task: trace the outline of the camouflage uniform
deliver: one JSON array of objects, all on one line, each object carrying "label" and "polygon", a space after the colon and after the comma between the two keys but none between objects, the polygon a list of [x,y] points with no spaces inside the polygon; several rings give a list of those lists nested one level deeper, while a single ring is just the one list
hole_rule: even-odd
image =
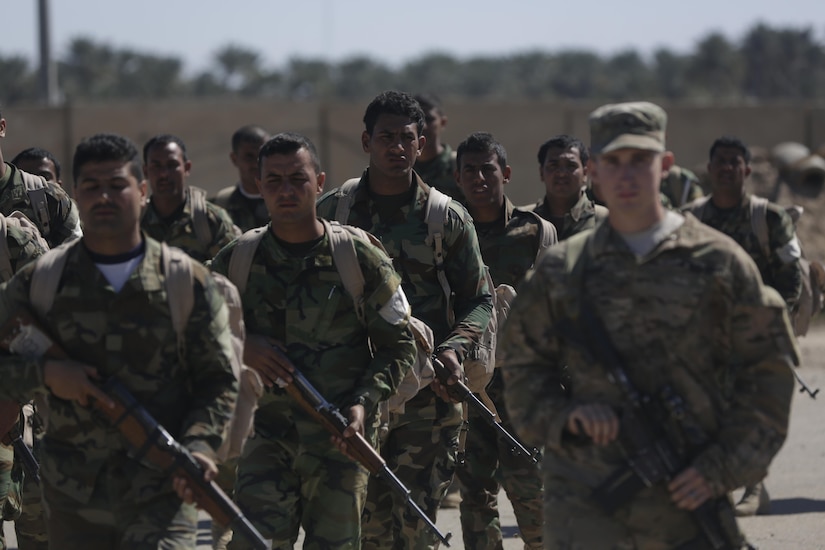
[{"label": "camouflage uniform", "polygon": [[[242,302],[247,333],[265,335],[286,345],[286,355],[328,401],[343,409],[358,403],[364,404],[366,437],[375,444],[379,402],[388,398],[415,359],[415,345],[408,324],[409,309],[387,318],[382,310],[399,294],[400,280],[385,254],[362,239],[353,239],[364,279],[365,324],[361,323],[333,262],[327,235],[302,250],[281,244],[269,230],[256,250]],[[360,548],[360,516],[366,496],[368,472],[330,445],[328,432],[283,390],[276,387],[264,393],[255,416],[255,436],[247,442],[238,465],[235,500],[262,534],[273,541],[273,548],[293,548],[301,524],[306,531],[305,548]],[[220,252],[211,265],[216,272],[227,274],[234,243]],[[247,548],[246,542],[235,537],[228,548]]]},{"label": "camouflage uniform", "polygon": [[214,204],[226,210],[235,225],[243,231],[247,231],[254,228],[263,226],[269,224],[269,215],[266,206],[262,197],[253,198],[245,195],[241,192],[240,184],[220,190],[216,196],[208,199]]},{"label": "camouflage uniform", "polygon": [[[24,548],[38,548],[37,542],[47,542],[45,526],[43,519],[39,487],[33,482],[24,484],[22,467],[18,461],[14,461],[13,447],[0,444],[0,508],[2,508],[2,518],[7,521],[15,521],[15,527],[18,532],[18,545]],[[10,264],[13,272],[46,252],[42,245],[28,233],[13,225],[7,225],[7,242]],[[34,528],[24,530],[27,534],[32,531],[31,536],[21,541],[20,523],[21,511],[25,512],[25,523]],[[6,549],[3,533],[0,531],[0,549]],[[27,547],[26,542],[30,543]]]},{"label": "camouflage uniform", "polygon": [[751,195],[746,193],[738,206],[732,209],[719,209],[709,199],[703,207],[697,201],[687,205],[682,210],[695,214],[702,222],[732,238],[748,253],[757,265],[764,283],[776,289],[785,300],[789,311],[794,311],[802,290],[802,273],[799,261],[800,255],[799,243],[796,238],[793,221],[784,208],[773,203],[768,204],[766,216],[771,257],[767,258],[753,230],[750,205]]},{"label": "camouflage uniform", "polygon": [[4,176],[0,179],[0,213],[8,215],[15,211],[20,211],[30,220],[35,223],[49,245],[53,248],[66,241],[80,236],[81,232],[77,208],[75,204],[62,188],[56,184],[47,182],[45,186],[50,229],[48,236],[31,204],[20,170],[13,165],[6,163]]},{"label": "camouflage uniform", "polygon": [[435,157],[427,161],[418,160],[415,164],[414,169],[424,182],[441,191],[460,203],[464,204],[465,200],[463,192],[458,185],[455,179],[456,163],[456,154],[449,145],[444,144],[442,152]]},{"label": "camouflage uniform", "polygon": [[685,168],[674,165],[669,169],[667,177],[662,179],[661,188],[661,193],[667,197],[670,207],[677,209],[705,195],[700,185],[699,178],[691,171]]},{"label": "camouflage uniform", "polygon": [[150,197],[141,220],[141,229],[152,238],[179,248],[200,262],[204,262],[212,258],[224,246],[239,235],[227,211],[207,201],[207,219],[211,236],[211,240],[207,246],[199,240],[194,225],[190,187],[187,188],[185,201],[173,215],[166,219],[161,218],[154,206]]},{"label": "camouflage uniform", "polygon": [[[493,550],[502,548],[502,536],[497,504],[498,492],[503,485],[513,506],[525,549],[536,550],[541,549],[542,525],[542,486],[539,468],[524,457],[513,454],[509,446],[502,442],[496,431],[471,408],[469,415],[469,429],[466,440],[466,463],[457,467],[456,474],[460,482],[462,500],[460,506],[462,531],[465,547],[477,550]],[[510,200],[505,197],[502,218],[492,223],[476,223],[481,253],[495,284],[506,284],[516,287],[535,261],[540,246],[537,220],[533,215],[514,208]],[[504,428],[514,433],[505,409],[501,371],[497,368],[485,391],[494,403]]]},{"label": "camouflage uniform", "polygon": [[559,241],[563,241],[573,235],[594,227],[598,221],[607,217],[607,209],[603,206],[597,204],[589,198],[583,188],[578,201],[564,216],[562,223],[551,215],[545,197],[540,198],[535,205],[521,207],[526,210],[531,210],[555,225],[557,229]]},{"label": "camouflage uniform", "polygon": [[[522,285],[499,343],[508,411],[521,436],[533,444],[544,444],[544,541],[546,548],[677,548],[693,540],[705,549],[693,517],[671,504],[670,495],[662,483],[641,489],[612,515],[603,512],[590,493],[627,462],[617,442],[599,447],[566,431],[567,416],[579,403],[602,402],[619,412],[630,403],[588,351],[563,339],[559,325],[565,319],[577,321],[580,299],[585,294],[606,329],[632,381],[643,394],[655,395],[668,384],[684,399],[685,409],[711,440],[695,456],[690,464],[705,478],[716,497],[761,478],[786,437],[793,381],[787,360],[798,355],[783,302],[773,289],[762,285],[755,265],[733,241],[688,216],[682,225],[641,260],[607,222],[548,251]],[[586,256],[579,276],[571,276],[567,256],[577,243]],[[677,434],[681,428],[669,425]]]},{"label": "camouflage uniform", "polygon": [[[455,325],[448,324],[444,293],[437,279],[432,246],[425,243],[427,232],[425,212],[429,188],[416,173],[407,197],[376,197],[369,194],[369,173],[367,169],[356,188],[348,223],[373,233],[388,251],[410,303],[413,315],[427,323],[433,331],[437,347],[451,347],[462,362],[472,342],[476,341],[489,321],[492,310],[492,298],[484,277],[484,267],[472,221],[465,209],[455,202],[451,203],[444,231],[445,273],[454,295]],[[382,444],[381,451],[389,466],[410,490],[416,502],[433,520],[454,473],[461,414],[461,405],[445,402],[426,386],[406,404],[404,413],[391,415],[388,437]],[[363,519],[364,548],[433,548],[437,540],[420,521],[405,512],[404,502],[387,489],[380,480],[372,478],[368,492],[368,500]],[[318,216],[333,219],[338,200],[333,190],[319,199]]]},{"label": "camouflage uniform", "polygon": [[[180,363],[178,341],[173,329],[161,267],[159,242],[145,237],[145,255],[120,292],[115,291],[90,258],[82,242],[72,243],[53,305],[40,324],[73,359],[96,367],[102,379],[115,375],[147,409],[183,446],[214,458],[237,395],[237,383],[230,365],[231,350],[227,309],[221,294],[204,268],[193,262],[195,274],[194,305],[185,334],[185,365]],[[42,487],[52,548],[194,548],[198,514],[194,506],[182,503],[172,488],[168,475],[128,457],[127,444],[117,430],[101,421],[93,411],[76,403],[52,397],[41,463]],[[47,391],[43,383],[43,360],[5,355],[0,362],[3,398],[21,398]],[[32,309],[29,296],[33,264],[28,264],[0,292],[0,323],[22,308]]]}]

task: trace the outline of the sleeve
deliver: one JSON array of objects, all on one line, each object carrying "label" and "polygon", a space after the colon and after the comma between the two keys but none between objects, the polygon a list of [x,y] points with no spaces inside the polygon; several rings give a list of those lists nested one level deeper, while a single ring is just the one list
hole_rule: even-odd
[{"label": "sleeve", "polygon": [[767,468],[786,438],[793,391],[794,379],[790,369],[798,360],[798,353],[784,301],[774,289],[762,284],[756,266],[746,257],[738,265],[730,287],[730,295],[733,296],[730,341],[716,344],[732,350],[730,363],[727,367],[733,379],[733,389],[728,408],[719,418],[720,424],[713,441],[694,461],[694,465],[708,481],[718,496],[739,487],[757,482],[767,474]]},{"label": "sleeve", "polygon": [[558,260],[553,249],[543,256],[537,269],[529,273],[521,284],[504,327],[499,331],[496,362],[501,369],[504,382],[504,398],[511,421],[519,435],[529,444],[559,448],[567,416],[571,405],[562,384],[564,370],[559,336],[556,329],[556,323],[550,300],[550,267]]},{"label": "sleeve", "polygon": [[81,237],[82,233],[77,206],[64,190],[56,184],[47,183],[47,202],[49,210],[51,229],[47,240],[51,249],[65,242]]},{"label": "sleeve", "polygon": [[316,203],[316,215],[321,218],[329,220],[334,220],[335,209],[337,208],[336,190],[330,190],[321,196]]},{"label": "sleeve", "polygon": [[373,358],[363,376],[357,381],[353,394],[353,403],[363,403],[367,415],[374,414],[380,402],[389,398],[396,390],[401,381],[412,366],[416,356],[416,348],[412,333],[409,327],[410,307],[400,283],[400,278],[394,270],[389,258],[378,249],[361,241],[356,241],[362,250],[367,246],[369,251],[361,262],[366,281],[365,294],[365,313],[369,338],[373,349]]},{"label": "sleeve", "polygon": [[232,221],[229,215],[225,210],[208,202],[207,206],[209,217],[209,222],[212,227],[213,240],[209,247],[207,253],[209,257],[213,257],[225,246],[241,235],[241,231]]},{"label": "sleeve", "polygon": [[477,235],[473,224],[469,217],[460,216],[451,208],[449,221],[451,225],[446,246],[445,264],[446,276],[454,296],[454,304],[455,322],[451,332],[436,348],[448,347],[455,350],[460,361],[464,360],[472,344],[478,341],[491,319],[493,306],[492,295],[493,290],[488,283],[485,274],[485,267],[480,251]]},{"label": "sleeve", "polygon": [[769,264],[773,286],[784,299],[789,311],[795,311],[802,291],[802,268],[799,261],[801,257],[801,247],[796,235],[792,218],[782,208],[774,210],[770,209],[766,214],[766,219],[769,229],[769,243],[771,251],[771,256]]},{"label": "sleeve", "polygon": [[195,302],[186,331],[186,360],[192,391],[192,397],[189,412],[183,422],[181,443],[191,451],[199,451],[214,459],[216,451],[222,442],[229,419],[233,412],[238,392],[238,383],[232,370],[231,361],[232,349],[228,310],[225,302],[212,278],[207,275],[203,278],[204,284],[195,283]]}]

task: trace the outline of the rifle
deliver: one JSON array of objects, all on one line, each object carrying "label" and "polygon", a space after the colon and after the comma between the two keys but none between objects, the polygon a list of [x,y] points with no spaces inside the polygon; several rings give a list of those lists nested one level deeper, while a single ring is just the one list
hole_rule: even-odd
[{"label": "rifle", "polygon": [[[384,479],[396,493],[403,497],[407,505],[448,548],[452,533],[443,534],[412,498],[411,492],[392,471],[381,456],[373,447],[359,432],[356,435],[346,439],[348,453],[360,463],[372,474]],[[282,387],[293,398],[330,433],[337,436],[341,436],[349,423],[337,407],[327,401],[299,370],[295,369],[291,374],[293,382]]]},{"label": "rifle", "polygon": [[[446,386],[449,393],[459,400],[468,403],[487,423],[493,427],[501,438],[508,443],[512,454],[523,456],[534,464],[538,464],[540,453],[535,447],[531,451],[515,436],[508,431],[501,423],[496,414],[491,411],[470,389],[466,384],[459,380],[454,384]],[[446,367],[440,360],[433,356],[433,364],[436,375],[445,385],[451,374]]]},{"label": "rifle", "polygon": [[[147,462],[165,473],[185,478],[198,506],[206,511],[215,522],[240,533],[261,550],[268,549],[270,545],[225,493],[214,481],[205,482],[203,468],[190,452],[172,437],[131,394],[126,387],[112,376],[100,388],[116,403],[114,409],[104,406],[94,399],[91,406],[119,431],[133,451],[132,458]],[[45,333],[28,311],[20,311],[0,329],[0,348],[16,354],[32,356],[44,356],[55,359],[68,359],[68,354]]]},{"label": "rifle", "polygon": [[[706,445],[709,439],[700,426],[693,421],[681,397],[669,386],[662,388],[657,396],[641,394],[631,381],[605,327],[586,298],[580,297],[580,323],[575,328],[569,318],[559,324],[560,333],[571,343],[578,345],[584,353],[594,358],[606,371],[611,382],[619,388],[631,406],[622,410],[618,443],[628,460],[628,465],[613,474],[593,492],[593,496],[609,514],[642,488],[669,481],[690,465],[689,450],[696,450]],[[744,541],[738,528],[730,501],[724,496],[707,501],[690,513],[707,543],[715,550],[741,549]],[[677,419],[681,428],[680,437],[663,427],[658,419]]]},{"label": "rifle", "polygon": [[21,432],[18,425],[14,425],[6,434],[2,439],[3,444],[12,446],[14,451],[14,455],[21,463],[25,471],[28,475],[36,484],[40,484],[39,465],[31,450],[23,440]]}]

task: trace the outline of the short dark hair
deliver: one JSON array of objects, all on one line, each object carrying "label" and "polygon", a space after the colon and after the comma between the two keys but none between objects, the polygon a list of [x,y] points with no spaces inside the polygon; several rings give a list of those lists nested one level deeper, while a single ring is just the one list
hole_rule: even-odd
[{"label": "short dark hair", "polygon": [[20,152],[11,160],[11,164],[17,165],[20,161],[24,161],[28,160],[33,161],[38,161],[45,158],[53,163],[55,170],[55,177],[59,180],[61,176],[61,165],[55,156],[50,152],[44,149],[37,147],[30,147]]},{"label": "short dark hair", "polygon": [[712,160],[717,149],[722,148],[733,148],[740,151],[746,164],[750,164],[751,158],[751,152],[745,143],[740,139],[734,136],[723,136],[716,139],[712,144],[709,151],[709,160]]},{"label": "short dark hair", "polygon": [[278,154],[288,154],[295,153],[302,149],[307,149],[317,175],[321,173],[321,167],[319,158],[316,147],[310,139],[300,134],[294,133],[286,132],[277,134],[268,140],[261,148],[258,155],[258,166],[259,176],[264,160],[269,157]]},{"label": "short dark hair", "polygon": [[541,145],[537,155],[539,165],[543,166],[550,148],[558,148],[564,151],[568,149],[575,148],[579,151],[580,162],[584,165],[589,161],[590,156],[588,147],[578,138],[565,134],[561,134],[552,137]]},{"label": "short dark hair", "polygon": [[171,134],[159,134],[149,139],[143,146],[143,162],[146,163],[148,159],[148,152],[153,148],[157,146],[166,146],[173,143],[177,145],[181,150],[184,162],[188,160],[186,147],[181,138]]},{"label": "short dark hair", "polygon": [[507,165],[507,154],[505,148],[494,138],[492,134],[485,132],[476,132],[471,134],[463,141],[458,146],[456,153],[456,166],[461,170],[461,160],[463,155],[467,153],[495,153],[498,163],[503,171]]},{"label": "short dark hair", "polygon": [[268,132],[260,126],[256,125],[245,125],[234,132],[231,139],[232,152],[237,152],[238,148],[243,144],[256,144],[261,145],[270,137]]},{"label": "short dark hair", "polygon": [[101,133],[85,139],[78,144],[74,153],[72,167],[72,172],[75,185],[82,166],[90,162],[118,161],[130,164],[129,168],[132,175],[140,182],[143,178],[141,163],[137,148],[132,141],[120,135]]},{"label": "short dark hair", "polygon": [[416,124],[418,133],[421,134],[425,124],[425,115],[419,103],[409,94],[405,92],[393,90],[383,92],[374,98],[367,107],[363,120],[367,134],[371,135],[377,120],[381,114],[385,114],[398,115],[407,117]]},{"label": "short dark hair", "polygon": [[425,112],[435,109],[439,115],[443,115],[442,104],[441,99],[436,94],[427,92],[429,93],[420,93],[415,95],[414,98]]}]

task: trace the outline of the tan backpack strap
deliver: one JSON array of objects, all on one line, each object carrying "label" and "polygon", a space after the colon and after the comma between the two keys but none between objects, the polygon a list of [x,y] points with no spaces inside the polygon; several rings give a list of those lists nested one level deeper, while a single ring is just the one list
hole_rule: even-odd
[{"label": "tan backpack strap", "polygon": [[8,245],[8,237],[7,222],[5,217],[0,213],[0,279],[4,282],[9,280],[13,276],[13,272],[10,260],[10,251]]},{"label": "tan backpack strap", "polygon": [[450,307],[452,291],[446,276],[444,265],[444,252],[443,248],[444,234],[444,228],[447,222],[450,203],[452,199],[447,195],[430,186],[425,213],[425,221],[427,225],[428,235],[425,242],[429,246],[433,246],[434,260],[438,280],[444,294],[447,307],[447,319],[450,326],[455,325],[455,316],[453,311]]},{"label": "tan backpack strap", "polygon": [[535,218],[538,224],[538,233],[539,247],[534,261],[534,265],[536,264],[543,251],[550,246],[558,242],[558,236],[556,227],[550,222],[546,220],[533,211],[529,211]]},{"label": "tan backpack strap", "polygon": [[699,221],[702,221],[707,207],[707,205],[710,200],[710,195],[704,196],[692,202],[690,210]]},{"label": "tan backpack strap", "polygon": [[364,290],[365,282],[356,251],[352,233],[346,228],[336,221],[331,222],[321,219],[322,223],[329,240],[333,261],[340,276],[345,289],[352,298],[358,319],[362,324],[366,324],[364,300]]},{"label": "tan backpack strap", "polygon": [[766,258],[770,259],[770,253],[769,234],[767,222],[767,214],[768,200],[754,195],[750,197],[750,211],[752,231],[756,236],[761,249]]},{"label": "tan backpack strap", "polygon": [[360,181],[360,178],[351,178],[344,183],[338,190],[335,196],[338,198],[334,219],[335,220],[342,224],[347,224],[354,199],[356,189]]},{"label": "tan backpack strap", "polygon": [[194,230],[197,240],[204,246],[209,246],[212,241],[212,232],[209,225],[207,207],[206,192],[202,189],[193,186],[189,186],[190,200]]},{"label": "tan backpack strap", "polygon": [[52,307],[71,246],[69,242],[51,250],[36,260],[31,280],[29,298],[36,314],[43,318]]},{"label": "tan backpack strap", "polygon": [[220,190],[210,201],[216,204],[224,208],[225,208],[228,203],[229,199],[238,187],[237,185],[229,187]]},{"label": "tan backpack strap", "polygon": [[25,187],[33,210],[40,225],[39,229],[45,238],[50,234],[50,218],[46,194],[47,183],[45,179],[27,172],[20,170]]},{"label": "tan backpack strap", "polygon": [[173,328],[176,334],[179,359],[184,362],[186,348],[185,329],[194,306],[194,277],[191,258],[179,249],[167,246],[165,242],[161,242],[161,258],[165,280],[167,297]]},{"label": "tan backpack strap", "polygon": [[269,228],[269,225],[252,229],[246,232],[240,237],[232,250],[227,275],[229,279],[237,288],[241,296],[245,291],[254,255],[256,250]]}]

